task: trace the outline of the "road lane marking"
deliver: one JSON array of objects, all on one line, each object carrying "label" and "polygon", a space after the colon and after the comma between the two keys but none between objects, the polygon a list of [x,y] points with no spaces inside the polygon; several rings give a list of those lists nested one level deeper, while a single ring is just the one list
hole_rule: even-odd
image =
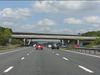
[{"label": "road lane marking", "polygon": [[72,51],[64,50],[64,51],[72,53],[82,54],[83,55],[95,57],[100,58],[100,56],[94,55],[83,53]]},{"label": "road lane marking", "polygon": [[69,60],[69,59],[65,57],[61,57],[65,60]]},{"label": "road lane marking", "polygon": [[10,70],[14,68],[15,67],[11,66],[5,70],[4,73],[6,73],[10,71]]},{"label": "road lane marking", "polygon": [[26,54],[29,55],[29,53]]},{"label": "road lane marking", "polygon": [[24,60],[26,58],[22,57],[21,60]]},{"label": "road lane marking", "polygon": [[[14,50],[14,51],[2,52],[2,53],[0,53],[0,55],[7,54],[7,53],[13,53],[14,52],[22,51],[22,50]],[[23,49],[24,50],[24,49]]]},{"label": "road lane marking", "polygon": [[90,73],[95,73],[89,69],[86,68],[80,65],[78,65],[78,67]]},{"label": "road lane marking", "polygon": [[27,48],[20,48],[19,50],[15,50],[4,52],[0,53],[0,55],[3,55],[4,54],[16,52],[25,50]]},{"label": "road lane marking", "polygon": [[57,56],[60,56],[58,55],[60,54],[56,53]]}]

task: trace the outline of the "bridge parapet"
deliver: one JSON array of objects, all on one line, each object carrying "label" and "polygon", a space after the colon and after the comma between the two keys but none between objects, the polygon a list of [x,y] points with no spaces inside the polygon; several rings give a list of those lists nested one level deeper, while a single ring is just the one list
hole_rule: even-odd
[{"label": "bridge parapet", "polygon": [[14,35],[13,33],[12,38],[29,38],[33,39],[31,38],[35,39],[33,38],[40,39],[73,39],[78,40],[76,39],[83,40],[94,40],[98,37],[91,37],[87,36],[89,37],[85,36],[69,36],[57,35],[56,36],[52,35],[23,35],[19,34],[21,35],[15,34]]}]

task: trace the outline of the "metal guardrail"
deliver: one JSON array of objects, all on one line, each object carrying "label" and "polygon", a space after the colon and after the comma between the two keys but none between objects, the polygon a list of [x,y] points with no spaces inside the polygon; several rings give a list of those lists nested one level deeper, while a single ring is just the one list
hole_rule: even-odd
[{"label": "metal guardrail", "polygon": [[93,54],[97,54],[97,52],[100,52],[100,48],[73,48],[72,50],[84,53]]}]

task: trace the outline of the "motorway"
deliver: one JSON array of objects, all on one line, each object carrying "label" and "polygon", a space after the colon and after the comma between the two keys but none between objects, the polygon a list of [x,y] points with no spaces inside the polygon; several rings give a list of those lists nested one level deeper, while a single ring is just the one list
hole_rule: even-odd
[{"label": "motorway", "polygon": [[100,75],[100,58],[98,57],[91,56],[77,53],[67,51],[57,50],[53,50],[45,48],[43,49],[45,50],[36,50],[32,47],[23,47],[21,48],[17,48],[12,51],[11,51],[0,53],[0,75]]}]

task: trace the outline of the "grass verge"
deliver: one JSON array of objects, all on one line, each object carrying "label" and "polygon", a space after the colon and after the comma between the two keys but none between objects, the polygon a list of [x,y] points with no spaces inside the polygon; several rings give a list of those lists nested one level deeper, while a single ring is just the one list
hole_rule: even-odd
[{"label": "grass verge", "polygon": [[21,46],[19,44],[15,45],[10,45],[12,44],[9,45],[0,47],[0,51],[5,50],[16,48]]}]

